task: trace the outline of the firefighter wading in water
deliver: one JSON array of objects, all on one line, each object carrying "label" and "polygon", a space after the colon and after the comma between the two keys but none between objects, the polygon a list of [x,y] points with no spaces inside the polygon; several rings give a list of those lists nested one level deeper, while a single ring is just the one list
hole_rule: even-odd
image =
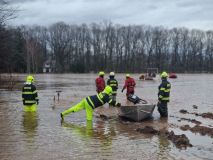
[{"label": "firefighter wading in water", "polygon": [[106,86],[103,92],[100,93],[96,95],[90,96],[87,97],[80,101],[79,103],[72,107],[66,110],[59,115],[61,115],[61,119],[63,120],[65,116],[72,112],[77,112],[83,109],[87,110],[86,111],[86,116],[87,120],[91,121],[93,117],[93,113],[94,109],[103,105],[106,103],[109,103],[111,105],[120,107],[121,104],[120,103],[116,103],[116,101],[113,101],[111,97],[112,93],[112,88],[110,86]]},{"label": "firefighter wading in water", "polygon": [[117,91],[118,87],[118,83],[116,79],[115,78],[115,73],[114,72],[110,72],[109,77],[109,79],[107,81],[107,85],[111,86],[112,88],[112,98],[115,102],[116,100]]},{"label": "firefighter wading in water", "polygon": [[95,81],[96,85],[96,89],[97,93],[99,93],[103,91],[105,87],[105,83],[104,76],[105,73],[102,71],[100,73],[99,71],[99,75],[98,79],[97,77]]},{"label": "firefighter wading in water", "polygon": [[134,94],[134,89],[136,84],[134,79],[130,77],[130,74],[126,74],[125,86],[124,84],[122,91],[123,92],[126,87],[127,89],[126,96],[131,95],[129,94]]},{"label": "firefighter wading in water", "polygon": [[161,117],[168,117],[168,112],[167,103],[169,102],[170,98],[170,92],[171,86],[170,82],[167,81],[168,74],[165,72],[164,71],[161,75],[162,82],[161,83],[159,86],[158,97],[158,105],[157,103],[159,114],[160,112]]},{"label": "firefighter wading in water", "polygon": [[33,84],[34,80],[34,77],[30,75],[28,75],[25,84],[22,89],[22,98],[24,107],[24,111],[29,112],[33,112],[37,110],[37,106],[39,103],[39,101],[37,91],[35,85]]}]

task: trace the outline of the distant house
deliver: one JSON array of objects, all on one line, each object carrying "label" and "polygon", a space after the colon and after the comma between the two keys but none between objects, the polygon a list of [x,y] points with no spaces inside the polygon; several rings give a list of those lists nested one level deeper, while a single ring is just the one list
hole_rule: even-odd
[{"label": "distant house", "polygon": [[49,63],[45,63],[43,69],[43,73],[51,73],[52,71],[51,65]]}]

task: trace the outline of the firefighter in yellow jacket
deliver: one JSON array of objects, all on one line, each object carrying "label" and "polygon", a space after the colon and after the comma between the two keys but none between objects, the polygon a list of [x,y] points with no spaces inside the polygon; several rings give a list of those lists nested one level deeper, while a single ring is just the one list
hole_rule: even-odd
[{"label": "firefighter in yellow jacket", "polygon": [[118,106],[122,105],[120,103],[116,103],[116,101],[112,100],[111,96],[112,94],[112,88],[110,86],[106,86],[103,92],[100,92],[99,94],[91,96],[89,96],[80,101],[79,103],[72,107],[66,110],[59,115],[61,115],[61,119],[63,120],[65,116],[71,113],[72,112],[77,112],[83,109],[87,110],[86,111],[86,116],[87,120],[92,120],[93,116],[93,111],[94,109],[103,105],[106,103],[110,103],[109,104],[114,106]]},{"label": "firefighter in yellow jacket", "polygon": [[117,91],[118,87],[118,83],[116,79],[115,78],[115,73],[114,72],[110,72],[109,77],[109,79],[107,81],[107,85],[111,86],[112,88],[112,98],[115,102],[116,100]]},{"label": "firefighter in yellow jacket", "polygon": [[170,82],[167,81],[168,74],[165,72],[164,71],[161,75],[162,82],[161,83],[159,86],[158,99],[158,110],[162,118],[163,117],[168,117],[168,110],[167,105],[170,100],[170,92],[171,86]]},{"label": "firefighter in yellow jacket", "polygon": [[39,103],[38,94],[36,88],[37,87],[33,84],[34,80],[34,77],[30,75],[29,76],[28,75],[25,83],[22,89],[22,98],[24,107],[24,111],[29,112],[35,112],[37,110],[37,106]]}]

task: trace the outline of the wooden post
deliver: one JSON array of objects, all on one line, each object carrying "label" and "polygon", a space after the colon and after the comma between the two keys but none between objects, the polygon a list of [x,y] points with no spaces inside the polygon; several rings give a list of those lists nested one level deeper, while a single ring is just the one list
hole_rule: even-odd
[{"label": "wooden post", "polygon": [[55,91],[57,92],[58,100],[59,101],[60,96],[60,92],[63,92],[61,91]]}]

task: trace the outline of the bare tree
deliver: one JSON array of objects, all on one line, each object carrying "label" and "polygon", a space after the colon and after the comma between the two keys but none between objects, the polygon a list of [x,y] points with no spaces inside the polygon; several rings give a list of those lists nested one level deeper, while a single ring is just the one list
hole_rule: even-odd
[{"label": "bare tree", "polygon": [[16,14],[18,10],[17,8],[11,7],[7,1],[5,0],[0,0],[0,25],[2,25],[6,23],[6,21],[16,18]]},{"label": "bare tree", "polygon": [[53,25],[49,28],[49,43],[52,51],[55,57],[56,63],[56,72],[64,72],[65,67],[64,63],[66,58],[67,53],[66,53],[69,46],[68,44],[70,43],[70,36],[71,38],[69,26],[62,22],[60,22]]},{"label": "bare tree", "polygon": [[[55,68],[57,73],[66,72],[87,72],[103,70],[107,71],[126,72],[140,72],[145,71],[145,68],[153,68],[157,67],[160,71],[165,70],[175,72],[213,72],[213,31],[206,32],[198,30],[191,30],[184,28],[179,28],[167,29],[163,27],[158,27],[135,25],[116,25],[109,22],[99,23],[101,24],[93,23],[89,25],[84,24],[80,25],[69,25],[62,22],[58,22],[47,28],[40,26],[28,26],[15,28],[11,28],[4,26],[0,26],[0,64],[0,72],[25,72],[27,67],[29,72],[41,72],[43,64],[46,60],[50,59],[56,62]],[[17,69],[17,65],[22,67]]]}]

